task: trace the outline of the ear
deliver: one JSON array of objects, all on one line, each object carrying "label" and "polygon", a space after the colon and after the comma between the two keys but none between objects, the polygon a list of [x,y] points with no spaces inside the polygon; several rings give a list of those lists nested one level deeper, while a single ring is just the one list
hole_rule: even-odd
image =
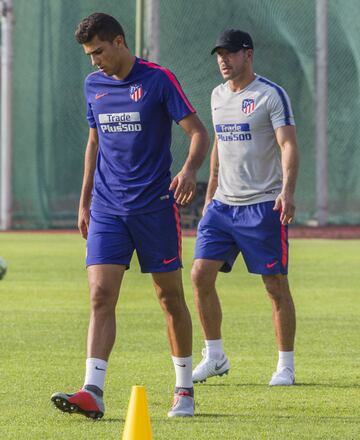
[{"label": "ear", "polygon": [[116,36],[113,42],[117,47],[123,46],[124,44],[124,37],[121,35],[117,35],[119,36]]},{"label": "ear", "polygon": [[253,49],[247,49],[247,59],[249,60],[253,60]]}]

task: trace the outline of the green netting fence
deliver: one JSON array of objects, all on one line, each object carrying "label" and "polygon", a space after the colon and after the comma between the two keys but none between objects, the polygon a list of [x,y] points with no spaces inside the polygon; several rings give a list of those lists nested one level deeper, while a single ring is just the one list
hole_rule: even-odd
[{"label": "green netting fence", "polygon": [[[75,226],[82,176],[84,149],[88,128],[86,123],[82,84],[85,76],[92,69],[87,58],[73,37],[75,27],[82,18],[98,10],[116,16],[124,26],[130,48],[135,50],[135,0],[14,0],[13,155],[13,227],[18,228],[47,228]],[[210,93],[221,80],[215,60],[209,53],[216,35],[226,27],[235,27],[251,32],[255,45],[255,71],[284,86],[291,98],[297,124],[298,140],[301,153],[301,165],[297,193],[297,221],[304,224],[315,217],[315,129],[315,0],[159,0],[160,38],[160,63],[176,74],[190,100],[211,134]],[[329,111],[328,122],[329,144],[329,222],[334,223],[360,224],[360,125],[357,118],[360,112],[360,4],[358,0],[332,1],[328,2],[329,14]],[[173,171],[179,170],[186,155],[187,141],[181,130],[175,124],[172,149],[174,158]],[[203,184],[201,194],[208,177],[209,157],[199,172],[199,181]],[[192,211],[199,214],[201,201],[200,196]]]}]

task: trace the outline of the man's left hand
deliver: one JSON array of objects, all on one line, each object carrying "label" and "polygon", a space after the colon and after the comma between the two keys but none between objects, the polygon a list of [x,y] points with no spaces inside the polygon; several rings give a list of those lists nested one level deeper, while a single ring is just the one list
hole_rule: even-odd
[{"label": "man's left hand", "polygon": [[186,205],[190,203],[193,199],[195,195],[196,191],[196,173],[190,171],[182,170],[174,177],[169,188],[170,191],[175,191],[174,195],[176,203],[180,205]]},{"label": "man's left hand", "polygon": [[294,197],[291,195],[283,193],[280,193],[278,197],[277,197],[275,201],[274,210],[281,210],[280,216],[280,220],[283,225],[286,225],[292,223],[294,219],[295,215],[295,206]]}]

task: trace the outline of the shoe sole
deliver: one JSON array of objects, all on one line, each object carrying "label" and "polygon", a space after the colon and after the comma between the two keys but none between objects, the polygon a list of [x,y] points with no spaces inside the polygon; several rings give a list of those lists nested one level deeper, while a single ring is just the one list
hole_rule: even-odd
[{"label": "shoe sole", "polygon": [[221,377],[225,375],[228,375],[229,373],[229,369],[219,374],[213,375],[206,378],[202,380],[194,381],[192,382],[195,383],[205,383],[207,379],[214,377]]},{"label": "shoe sole", "polygon": [[286,386],[291,386],[295,385],[295,380],[294,382],[285,384],[273,384],[269,383],[270,388],[271,387]]},{"label": "shoe sole", "polygon": [[195,414],[181,413],[176,413],[174,414],[168,413],[168,417],[172,418],[173,417],[193,417],[194,415]]},{"label": "shoe sole", "polygon": [[92,419],[97,420],[101,419],[103,417],[104,413],[100,411],[88,411],[84,410],[77,405],[73,403],[70,403],[67,399],[60,396],[55,396],[51,398],[51,400],[54,404],[56,408],[65,413],[73,414],[75,413],[80,414]]}]

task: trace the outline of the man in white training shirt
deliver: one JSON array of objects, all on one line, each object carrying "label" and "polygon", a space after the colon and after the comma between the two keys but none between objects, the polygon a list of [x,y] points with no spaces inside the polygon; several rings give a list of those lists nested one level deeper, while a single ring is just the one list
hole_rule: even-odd
[{"label": "man in white training shirt", "polygon": [[212,53],[216,53],[218,65],[225,82],[214,89],[211,98],[211,106],[215,137],[211,158],[210,173],[203,215],[199,224],[192,275],[196,305],[205,338],[203,359],[193,372],[193,382],[204,382],[207,378],[228,373],[230,364],[223,350],[221,331],[222,312],[215,286],[218,271],[230,272],[237,255],[241,252],[249,272],[261,275],[272,304],[274,326],[279,355],[278,365],[268,385],[293,385],[295,380],[294,365],[295,310],[287,279],[288,263],[288,224],[293,221],[295,210],[294,194],[299,162],[294,119],[289,99],[285,91],[278,85],[254,73],[253,68],[253,42],[249,34],[240,30],[228,29],[219,35]]}]

